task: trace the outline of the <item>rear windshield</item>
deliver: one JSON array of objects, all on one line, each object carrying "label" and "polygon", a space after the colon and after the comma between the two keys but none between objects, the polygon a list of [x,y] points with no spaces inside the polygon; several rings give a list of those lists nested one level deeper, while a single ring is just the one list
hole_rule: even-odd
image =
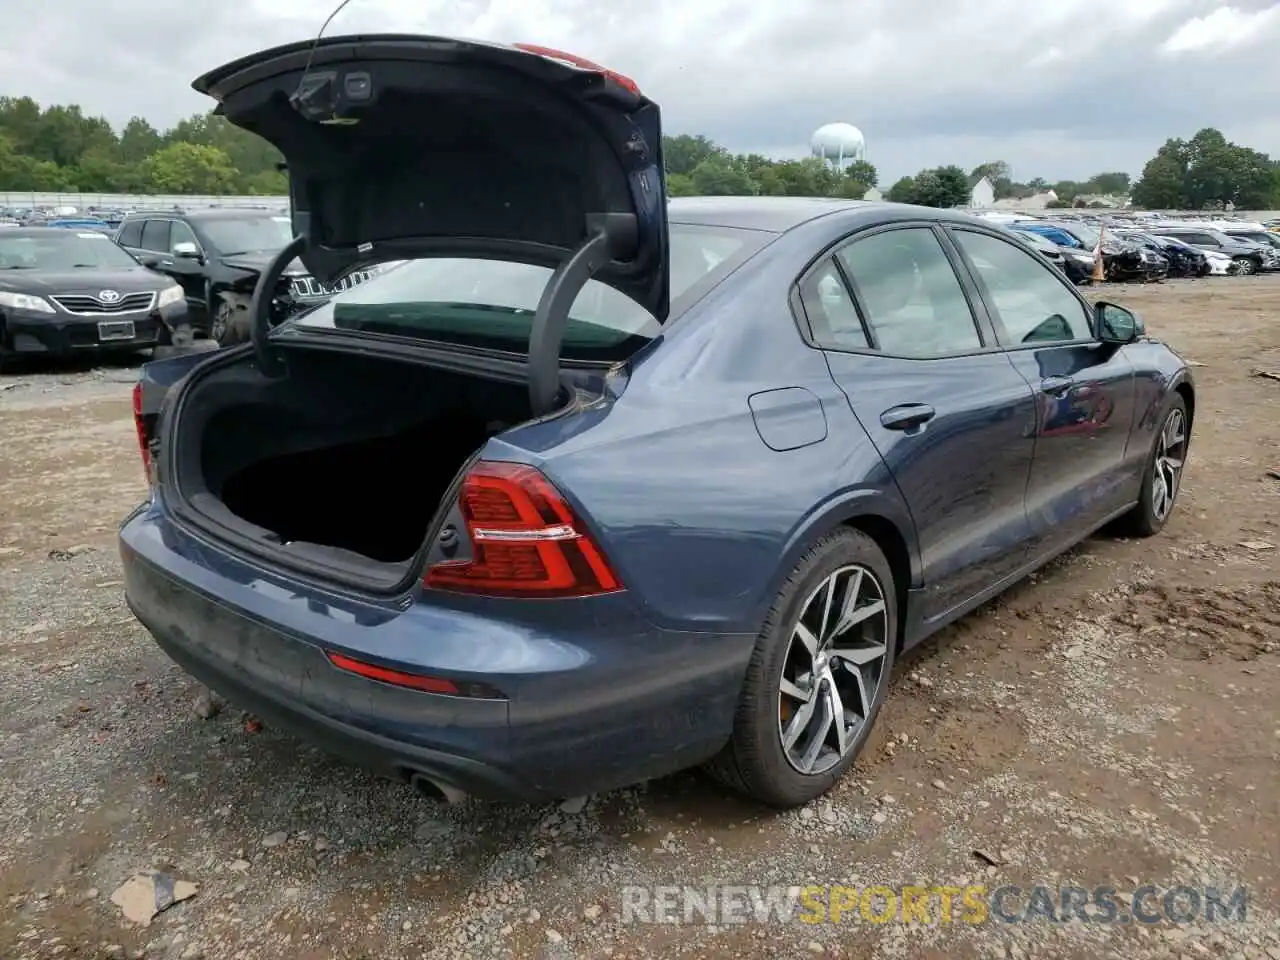
[{"label": "rear windshield", "polygon": [[[361,331],[516,352],[525,352],[536,307],[552,271],[535,265],[480,259],[434,258],[407,261],[368,281],[334,296],[328,303],[297,318],[297,327]],[[613,361],[626,358],[661,332],[661,325],[633,300],[603,283],[589,280],[572,307],[560,355],[568,359]],[[773,238],[773,234],[729,228],[671,224],[671,317],[677,316]]]}]

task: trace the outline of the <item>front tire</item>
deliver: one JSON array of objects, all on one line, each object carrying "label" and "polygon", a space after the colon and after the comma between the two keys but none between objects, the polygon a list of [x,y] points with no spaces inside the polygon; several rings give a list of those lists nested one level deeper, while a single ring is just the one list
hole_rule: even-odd
[{"label": "front tire", "polygon": [[224,348],[247,342],[250,338],[248,305],[237,298],[224,294],[220,294],[215,297],[210,333],[210,338]]},{"label": "front tire", "polygon": [[713,776],[744,795],[782,809],[799,806],[828,791],[859,755],[886,695],[893,662],[897,625],[897,601],[891,567],[877,544],[863,532],[845,527],[823,538],[808,551],[786,581],[766,619],[749,663],[729,744],[707,767]]},{"label": "front tire", "polygon": [[1251,275],[1257,273],[1257,266],[1251,258],[1242,256],[1234,259],[1234,261],[1238,266],[1238,271],[1240,275]]},{"label": "front tire", "polygon": [[1172,513],[1180,489],[1190,438],[1190,426],[1185,399],[1175,393],[1161,420],[1143,477],[1139,501],[1121,521],[1123,531],[1133,536],[1146,537],[1155,535],[1163,529]]}]

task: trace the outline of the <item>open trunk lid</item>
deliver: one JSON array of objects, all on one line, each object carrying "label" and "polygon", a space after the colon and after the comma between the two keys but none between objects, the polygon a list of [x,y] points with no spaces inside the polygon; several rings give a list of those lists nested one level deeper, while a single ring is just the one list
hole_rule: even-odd
[{"label": "open trunk lid", "polygon": [[235,61],[197,78],[192,87],[218,100],[217,113],[273,143],[284,155],[289,176],[295,235],[304,238],[300,259],[318,281],[329,284],[355,269],[380,261],[436,256],[506,259],[558,268],[598,233],[609,237],[589,276],[627,294],[661,322],[669,311],[668,238],[659,110],[628,78],[556,51],[426,36],[373,35],[329,38],[272,48]]}]

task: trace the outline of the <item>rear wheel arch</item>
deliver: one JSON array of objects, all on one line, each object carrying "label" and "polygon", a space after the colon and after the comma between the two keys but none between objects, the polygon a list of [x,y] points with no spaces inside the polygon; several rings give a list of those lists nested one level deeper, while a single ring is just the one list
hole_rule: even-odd
[{"label": "rear wheel arch", "polygon": [[898,604],[897,641],[900,648],[906,619],[904,615],[907,592],[920,578],[919,555],[913,526],[904,504],[881,491],[863,490],[853,492],[833,503],[829,502],[813,512],[788,543],[765,596],[759,618],[760,623],[797,564],[814,545],[841,528],[855,529],[871,537],[884,554],[891,567]]},{"label": "rear wheel arch", "polygon": [[1194,426],[1195,412],[1195,392],[1194,388],[1190,382],[1185,379],[1175,385],[1174,391],[1181,396],[1186,405],[1188,426],[1189,431]]},{"label": "rear wheel arch", "polygon": [[839,525],[858,530],[872,538],[888,560],[893,576],[897,606],[896,652],[901,652],[907,618],[907,596],[913,580],[912,556],[906,538],[896,523],[881,515],[865,513],[847,518]]}]

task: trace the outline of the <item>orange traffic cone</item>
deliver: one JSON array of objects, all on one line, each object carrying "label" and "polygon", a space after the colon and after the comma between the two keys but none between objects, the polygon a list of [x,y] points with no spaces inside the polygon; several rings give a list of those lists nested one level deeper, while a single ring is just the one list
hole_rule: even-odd
[{"label": "orange traffic cone", "polygon": [[1095,254],[1092,274],[1091,278],[1092,282],[1100,283],[1105,281],[1105,273],[1102,253],[1100,251]]}]

